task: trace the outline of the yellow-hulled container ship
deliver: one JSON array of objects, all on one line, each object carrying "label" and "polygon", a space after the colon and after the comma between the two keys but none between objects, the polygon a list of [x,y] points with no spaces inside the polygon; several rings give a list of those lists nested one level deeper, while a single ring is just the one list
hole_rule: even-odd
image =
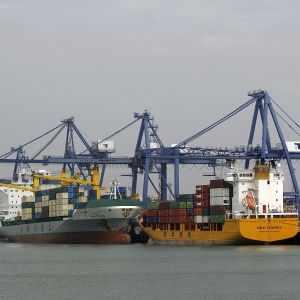
[{"label": "yellow-hulled container ship", "polygon": [[138,220],[139,225],[149,237],[149,243],[159,244],[188,245],[231,244],[235,245],[250,244],[265,244],[287,240],[296,236],[299,226],[297,210],[295,204],[285,203],[283,196],[283,187],[284,175],[279,165],[274,168],[268,165],[256,164],[253,170],[247,169],[235,169],[235,163],[231,161],[230,172],[226,174],[224,179],[211,180],[209,185],[196,185],[196,194],[177,195],[176,201],[160,202],[148,202],[147,209],[140,213]]}]

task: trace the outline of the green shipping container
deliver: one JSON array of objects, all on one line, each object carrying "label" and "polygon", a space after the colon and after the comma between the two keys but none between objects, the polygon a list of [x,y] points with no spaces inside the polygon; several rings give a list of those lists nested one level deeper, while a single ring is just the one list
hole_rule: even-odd
[{"label": "green shipping container", "polygon": [[148,202],[147,205],[147,209],[158,209],[159,205],[159,202]]},{"label": "green shipping container", "polygon": [[186,208],[187,206],[187,202],[178,202],[179,204],[179,208]]},{"label": "green shipping container", "polygon": [[181,202],[170,202],[169,205],[170,209],[180,208],[180,204],[179,203]]},{"label": "green shipping container", "polygon": [[186,208],[192,208],[193,210],[194,206],[194,203],[192,202],[186,202]]},{"label": "green shipping container", "polygon": [[225,215],[210,215],[210,223],[223,223],[225,220]]},{"label": "green shipping container", "polygon": [[56,200],[56,194],[51,194],[50,192],[49,196],[49,200]]}]

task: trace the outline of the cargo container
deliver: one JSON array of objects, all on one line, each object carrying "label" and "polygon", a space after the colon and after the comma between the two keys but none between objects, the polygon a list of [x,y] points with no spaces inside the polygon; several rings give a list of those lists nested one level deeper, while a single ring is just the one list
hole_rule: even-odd
[{"label": "cargo container", "polygon": [[210,200],[210,204],[211,206],[220,205],[228,205],[226,206],[230,205],[230,198],[228,197],[221,197],[215,196],[217,197],[211,197]]},{"label": "cargo container", "polygon": [[178,208],[180,209],[170,209],[169,214],[171,216],[181,216],[179,215],[183,216],[186,216],[187,212],[187,210],[186,209],[182,209]]},{"label": "cargo container", "polygon": [[196,188],[196,194],[201,193],[209,193],[210,191],[210,185],[197,185]]},{"label": "cargo container", "polygon": [[210,193],[198,193],[200,194],[196,194],[195,199],[196,197],[196,201],[207,200],[211,199],[210,198]]}]

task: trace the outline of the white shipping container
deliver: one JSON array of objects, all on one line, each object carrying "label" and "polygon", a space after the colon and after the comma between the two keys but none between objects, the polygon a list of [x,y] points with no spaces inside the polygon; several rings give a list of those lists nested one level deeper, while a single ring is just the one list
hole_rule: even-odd
[{"label": "white shipping container", "polygon": [[81,196],[78,198],[78,202],[82,202],[80,203],[85,202],[83,203],[88,202],[88,197],[85,196]]},{"label": "white shipping container", "polygon": [[63,204],[59,205],[56,205],[56,211],[64,210],[68,210],[68,204]]},{"label": "white shipping container", "polygon": [[74,204],[68,204],[68,210],[74,210]]},{"label": "white shipping container", "polygon": [[39,208],[35,208],[35,213],[42,213],[42,207],[37,207]]},{"label": "white shipping container", "polygon": [[68,216],[68,209],[64,209],[66,210],[62,210],[56,211],[56,216]]},{"label": "white shipping container", "polygon": [[[100,190],[101,195],[110,194],[111,190],[111,187],[101,187]],[[87,195],[88,197],[88,194]]]},{"label": "white shipping container", "polygon": [[49,211],[49,217],[56,217],[56,211]]},{"label": "white shipping container", "polygon": [[203,223],[203,219],[202,216],[194,216],[194,223]]},{"label": "white shipping container", "polygon": [[35,202],[35,197],[33,196],[23,196],[21,200],[23,202],[21,203],[28,202]]},{"label": "white shipping container", "polygon": [[42,201],[41,204],[42,202],[42,207],[50,206],[49,205],[49,201]]},{"label": "white shipping container", "polygon": [[89,193],[89,191],[88,190],[84,190],[84,196],[88,197]]},{"label": "white shipping container", "polygon": [[202,216],[202,219],[203,223],[209,223],[209,216]]},{"label": "white shipping container", "polygon": [[78,192],[81,193],[85,191],[84,189],[85,188],[81,186],[79,187],[78,188]]},{"label": "white shipping container", "polygon": [[229,205],[229,197],[220,197],[216,196],[214,197],[210,197],[210,206],[221,205]]},{"label": "white shipping container", "polygon": [[56,195],[56,199],[59,199],[68,198],[68,193],[66,192],[64,193],[57,193]]},{"label": "white shipping container", "polygon": [[22,215],[31,214],[32,214],[32,208],[26,208],[22,209]]},{"label": "white shipping container", "polygon": [[211,188],[210,191],[210,197],[229,197],[229,188]]},{"label": "white shipping container", "polygon": [[42,206],[42,202],[36,202],[35,204],[35,208],[41,208]]},{"label": "white shipping container", "polygon": [[49,206],[52,205],[56,205],[56,200],[49,200],[48,204]]},{"label": "white shipping container", "polygon": [[49,212],[56,211],[56,205],[49,205]]},{"label": "white shipping container", "polygon": [[22,215],[22,220],[32,220],[32,213],[30,213]]},{"label": "white shipping container", "polygon": [[68,198],[61,198],[56,200],[56,205],[61,205],[68,204]]},{"label": "white shipping container", "polygon": [[42,201],[46,201],[49,200],[49,195],[46,195],[42,196]]}]

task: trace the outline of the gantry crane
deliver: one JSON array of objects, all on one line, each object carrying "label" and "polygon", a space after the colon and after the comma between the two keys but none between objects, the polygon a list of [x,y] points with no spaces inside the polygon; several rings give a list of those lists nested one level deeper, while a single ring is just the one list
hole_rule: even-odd
[{"label": "gantry crane", "polygon": [[[166,147],[158,136],[157,129],[152,116],[147,110],[142,113],[134,113],[134,121],[102,140],[107,140],[138,121],[141,123],[135,148],[132,157],[120,158],[114,157],[108,152],[98,152],[86,142],[74,123],[74,118],[64,119],[61,124],[48,132],[59,129],[55,137],[66,127],[67,131],[65,146],[65,152],[63,157],[45,156],[41,159],[33,158],[29,159],[22,155],[22,150],[29,142],[17,148],[12,148],[10,152],[0,156],[0,162],[14,162],[16,169],[19,164],[41,163],[45,165],[52,164],[63,164],[62,177],[65,177],[67,167],[73,177],[75,173],[75,165],[85,181],[87,178],[83,169],[91,170],[101,164],[102,168],[101,177],[98,172],[99,185],[102,185],[106,164],[128,165],[132,171],[132,193],[137,193],[137,174],[143,174],[143,188],[142,197],[145,206],[147,201],[149,182],[163,201],[169,200],[167,196],[168,190],[173,200],[180,192],[180,165],[187,164],[206,164],[214,168],[218,166],[224,166],[227,160],[245,160],[245,167],[249,168],[249,160],[259,160],[263,163],[269,160],[273,166],[283,160],[287,162],[293,185],[294,192],[285,192],[285,196],[292,197],[299,205],[299,190],[291,160],[300,159],[300,151],[289,151],[277,119],[278,114],[274,109],[272,103],[276,103],[270,97],[267,91],[260,90],[247,93],[251,98],[239,107],[221,119],[178,144],[171,147]],[[247,146],[233,149],[223,148],[203,148],[190,146],[190,143],[237,114],[255,102],[255,107]],[[282,145],[281,149],[272,147],[268,129],[268,118],[270,113],[277,131],[279,139]],[[262,134],[261,145],[253,146],[253,139],[259,112],[261,117],[262,127]],[[76,154],[73,136],[74,131],[85,145],[86,150]],[[173,190],[168,183],[167,165],[172,165],[174,169]],[[157,174],[159,178],[159,186],[156,186],[149,174]],[[16,152],[17,159],[9,159],[8,156]],[[55,139],[52,138],[47,146]]]}]

